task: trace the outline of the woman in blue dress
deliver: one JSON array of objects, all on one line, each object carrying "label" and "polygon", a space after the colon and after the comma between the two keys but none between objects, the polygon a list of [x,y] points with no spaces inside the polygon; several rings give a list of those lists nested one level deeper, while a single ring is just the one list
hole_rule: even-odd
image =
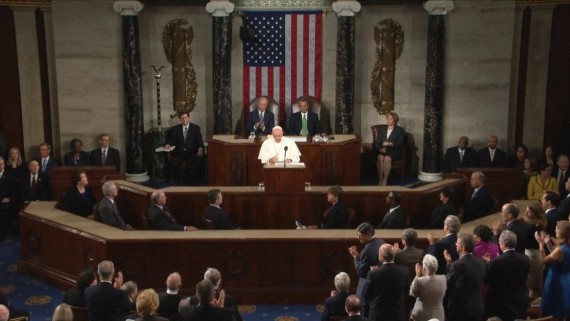
[{"label": "woman in blue dress", "polygon": [[553,315],[556,320],[565,320],[570,317],[570,221],[559,221],[556,226],[556,237],[559,243],[558,247],[554,248],[549,255],[546,256],[544,250],[550,240],[548,236],[543,232],[534,234],[539,245],[540,255],[543,263],[549,265],[549,270],[544,285],[541,304],[542,315],[546,316]]}]

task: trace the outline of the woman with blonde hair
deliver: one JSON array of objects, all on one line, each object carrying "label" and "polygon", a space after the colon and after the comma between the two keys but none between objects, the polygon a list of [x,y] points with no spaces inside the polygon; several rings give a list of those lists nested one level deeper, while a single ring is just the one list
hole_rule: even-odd
[{"label": "woman with blonde hair", "polygon": [[379,153],[377,159],[377,167],[379,179],[378,185],[387,185],[387,180],[392,167],[392,161],[398,161],[402,159],[406,133],[402,127],[398,126],[399,117],[397,113],[393,112],[389,112],[386,116],[386,125],[379,126],[374,143],[374,149]]},{"label": "woman with blonde hair", "polygon": [[527,206],[524,216],[524,220],[528,227],[527,241],[526,244],[525,253],[528,257],[530,262],[530,272],[528,276],[527,284],[529,289],[529,297],[534,298],[539,297],[542,290],[543,272],[543,267],[540,256],[539,249],[539,245],[534,236],[537,231],[539,233],[546,230],[548,223],[543,207],[540,202],[533,202]]},{"label": "woman with blonde hair", "polygon": [[25,172],[27,168],[27,164],[24,160],[18,147],[11,147],[8,152],[8,157],[5,163],[6,167],[5,168],[7,172],[11,174],[13,178],[20,178]]},{"label": "woman with blonde hair", "polygon": [[159,304],[159,298],[157,293],[152,289],[147,289],[139,293],[136,300],[136,309],[139,316],[135,321],[170,321],[167,319],[156,315]]},{"label": "woman with blonde hair", "polygon": [[52,321],[73,321],[73,313],[70,306],[69,305],[65,303],[60,303],[55,309],[52,317]]}]

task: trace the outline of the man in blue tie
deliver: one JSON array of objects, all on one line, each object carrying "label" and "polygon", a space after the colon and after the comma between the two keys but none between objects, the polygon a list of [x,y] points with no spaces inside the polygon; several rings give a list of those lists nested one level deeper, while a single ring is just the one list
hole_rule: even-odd
[{"label": "man in blue tie", "polygon": [[270,111],[266,110],[269,103],[269,99],[265,96],[257,97],[257,109],[250,112],[247,124],[246,129],[248,133],[254,132],[255,136],[267,135],[271,134],[271,132],[275,124],[274,114]]}]

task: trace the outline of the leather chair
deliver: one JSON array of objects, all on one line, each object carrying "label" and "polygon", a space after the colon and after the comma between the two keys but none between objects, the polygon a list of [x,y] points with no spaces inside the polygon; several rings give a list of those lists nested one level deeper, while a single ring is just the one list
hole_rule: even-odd
[{"label": "leather chair", "polygon": [[[403,180],[407,176],[408,172],[408,166],[407,162],[409,158],[409,155],[411,148],[408,143],[409,141],[408,137],[408,133],[405,132],[404,146],[402,152],[402,159],[398,161],[392,161],[392,166],[391,170],[396,172],[399,180]],[[371,127],[373,141],[373,145],[376,140],[379,129],[383,126],[385,127],[387,125],[375,125]],[[378,152],[376,149],[375,151],[377,154]]]},{"label": "leather chair", "polygon": [[355,209],[351,207],[347,207],[348,216],[347,219],[345,227],[348,229],[351,229],[355,227],[354,224],[356,213]]},{"label": "leather chair", "polygon": [[202,229],[207,230],[215,230],[215,226],[213,221],[210,220],[203,217],[202,218]]}]

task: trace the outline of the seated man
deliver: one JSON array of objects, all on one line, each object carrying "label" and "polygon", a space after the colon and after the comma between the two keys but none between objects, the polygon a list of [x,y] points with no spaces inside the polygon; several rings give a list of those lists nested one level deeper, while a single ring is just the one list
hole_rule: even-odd
[{"label": "seated man", "polygon": [[388,194],[386,198],[386,202],[390,209],[388,213],[384,217],[382,221],[377,228],[382,229],[402,229],[406,227],[407,218],[400,205],[402,196],[400,192],[393,191]]},{"label": "seated man", "polygon": [[224,321],[232,321],[234,317],[233,311],[231,309],[223,307],[224,301],[225,300],[223,291],[219,299],[214,298],[215,289],[211,281],[206,279],[198,282],[196,286],[196,292],[199,302],[197,306],[186,307],[180,310],[180,320],[185,321],[213,320]]},{"label": "seated man", "polygon": [[346,312],[344,308],[345,301],[349,295],[350,278],[348,274],[344,272],[341,272],[336,275],[334,279],[334,283],[336,290],[331,290],[331,296],[325,299],[323,314],[322,312],[321,317],[321,321],[328,321],[330,316],[346,316]]},{"label": "seated man", "polygon": [[305,98],[300,98],[298,102],[300,111],[292,114],[290,118],[289,127],[287,132],[290,135],[312,136],[320,134],[320,124],[319,119],[317,114],[309,110],[309,101]]},{"label": "seated man", "polygon": [[464,221],[469,221],[477,219],[485,216],[489,214],[494,204],[494,201],[485,185],[485,175],[481,172],[473,172],[470,179],[470,184],[473,189],[473,191],[468,197],[465,201],[464,206]]},{"label": "seated man", "polygon": [[209,191],[207,196],[209,204],[205,211],[204,218],[205,219],[213,224],[215,229],[234,229],[234,226],[231,224],[227,215],[221,208],[222,201],[223,197],[220,189],[213,189]]},{"label": "seated man", "polygon": [[272,131],[272,137],[264,141],[261,147],[258,158],[262,164],[269,164],[299,162],[301,154],[295,142],[289,138],[283,136],[283,129],[279,126],[275,126]]},{"label": "seated man", "polygon": [[118,189],[115,183],[111,181],[106,181],[102,186],[102,191],[104,196],[99,204],[98,208],[99,216],[103,223],[119,228],[126,230],[134,230],[131,226],[125,222],[118,210],[114,200],[118,193]]},{"label": "seated man", "polygon": [[151,195],[151,205],[147,212],[147,217],[150,223],[153,228],[161,230],[184,231],[195,231],[198,229],[193,226],[188,226],[182,225],[177,223],[175,218],[171,211],[165,206],[167,199],[165,193],[161,190],[156,190]]},{"label": "seated man", "polygon": [[121,160],[120,159],[120,154],[118,150],[110,146],[110,136],[106,134],[100,134],[99,141],[100,147],[90,152],[90,166],[115,166],[116,173],[120,173]]},{"label": "seated man", "polygon": [[457,168],[472,167],[477,167],[477,155],[474,149],[468,146],[469,142],[469,138],[465,136],[461,136],[459,140],[458,145],[455,147],[448,148],[445,153],[442,162],[442,169],[444,173],[451,173],[456,172]]},{"label": "seated man", "polygon": [[494,168],[501,167],[506,167],[507,163],[506,153],[502,149],[497,148],[498,140],[497,136],[493,134],[489,136],[487,143],[488,143],[488,146],[479,150],[477,153],[478,167]]},{"label": "seated man", "polygon": [[257,136],[267,135],[271,133],[273,128],[275,124],[274,114],[270,111],[266,110],[270,100],[266,96],[262,96],[257,99],[257,109],[250,112],[247,122],[246,131],[249,133],[253,132]]},{"label": "seated man", "polygon": [[50,177],[50,172],[51,168],[61,166],[61,162],[58,158],[51,156],[51,148],[52,150],[50,143],[45,142],[39,145],[39,157],[34,158],[40,166],[40,172],[48,177],[48,180]]}]

